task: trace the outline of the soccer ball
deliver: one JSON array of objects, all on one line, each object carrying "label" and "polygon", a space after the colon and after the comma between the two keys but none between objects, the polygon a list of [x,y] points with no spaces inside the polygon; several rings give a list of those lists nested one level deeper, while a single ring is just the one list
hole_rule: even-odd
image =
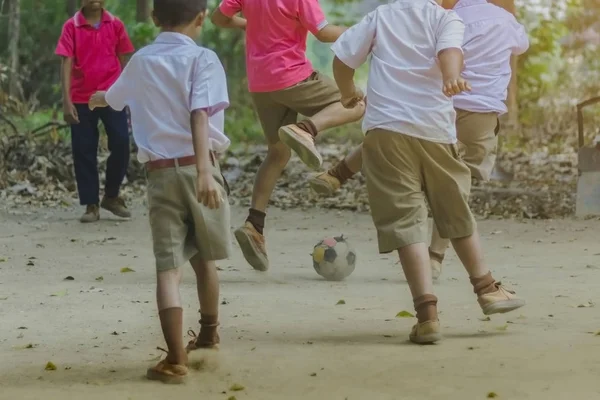
[{"label": "soccer ball", "polygon": [[318,242],[315,246],[312,254],[313,262],[313,267],[318,274],[328,280],[333,281],[340,281],[346,278],[355,270],[356,254],[354,250],[343,235],[341,236],[326,238]]}]

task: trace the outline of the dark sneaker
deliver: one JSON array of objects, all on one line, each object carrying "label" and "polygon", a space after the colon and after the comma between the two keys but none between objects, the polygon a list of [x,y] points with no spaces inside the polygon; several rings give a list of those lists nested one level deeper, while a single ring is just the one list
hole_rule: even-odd
[{"label": "dark sneaker", "polygon": [[234,233],[245,259],[255,270],[262,271],[268,270],[269,266],[264,236],[258,232],[250,222],[246,222],[245,225],[237,229]]},{"label": "dark sneaker", "polygon": [[99,209],[98,205],[88,205],[85,212],[80,219],[80,222],[84,223],[88,223],[95,222],[99,220]]},{"label": "dark sneaker", "polygon": [[110,212],[119,217],[124,218],[130,218],[132,213],[128,210],[124,200],[120,197],[110,198],[105,196],[102,200],[100,206],[104,209]]},{"label": "dark sneaker", "polygon": [[293,150],[298,155],[302,162],[315,171],[320,168],[322,164],[322,158],[315,146],[315,141],[311,134],[294,124],[281,127],[279,130],[279,137],[282,142]]}]

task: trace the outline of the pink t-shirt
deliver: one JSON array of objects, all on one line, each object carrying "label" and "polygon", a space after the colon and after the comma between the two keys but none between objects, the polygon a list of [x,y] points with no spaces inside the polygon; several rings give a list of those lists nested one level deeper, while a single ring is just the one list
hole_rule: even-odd
[{"label": "pink t-shirt", "polygon": [[220,6],[220,11],[226,16],[231,17],[240,12],[247,19],[246,36],[246,65],[250,92],[269,92],[284,89],[297,84],[311,75],[313,68],[306,55],[306,42],[308,32],[315,34],[327,25],[325,16],[317,0],[223,0]]}]

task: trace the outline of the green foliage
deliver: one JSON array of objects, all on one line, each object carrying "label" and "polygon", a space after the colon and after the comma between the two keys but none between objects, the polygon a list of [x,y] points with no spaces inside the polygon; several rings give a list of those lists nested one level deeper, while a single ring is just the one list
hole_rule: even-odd
[{"label": "green foliage", "polygon": [[526,6],[525,6],[519,9],[519,20],[527,27],[530,40],[530,47],[527,53],[519,58],[518,72],[519,86],[519,100],[522,111],[520,117],[524,122],[531,122],[537,101],[554,89],[559,82],[560,72],[565,66],[565,61],[563,57],[563,51],[560,41],[568,32],[564,22],[558,15],[559,11],[555,8],[551,9],[549,16],[543,16]]}]

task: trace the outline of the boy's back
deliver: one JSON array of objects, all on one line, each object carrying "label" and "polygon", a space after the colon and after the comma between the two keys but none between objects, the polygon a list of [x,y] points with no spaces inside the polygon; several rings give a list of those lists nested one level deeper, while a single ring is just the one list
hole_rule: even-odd
[{"label": "boy's back", "polygon": [[510,56],[523,54],[529,48],[529,42],[527,34],[524,28],[512,14],[502,8],[483,0],[460,0],[454,8],[456,12],[463,21],[466,28],[463,48],[466,68],[461,75],[471,83],[473,89],[471,93],[462,93],[454,97],[454,107],[474,112],[489,112],[493,111],[502,114],[508,110],[504,102],[507,96],[507,90],[511,77]]},{"label": "boy's back", "polygon": [[193,148],[190,121],[190,111],[210,105],[211,109],[207,110],[209,117],[211,151],[222,152],[227,148],[230,142],[224,134],[224,110],[228,105],[227,87],[224,72],[219,59],[213,51],[197,45],[192,39],[176,33],[162,32],[153,43],[141,49],[133,56],[123,73],[123,78],[107,94],[110,104],[125,104],[131,108],[134,137],[140,150],[138,157],[141,163],[162,158],[175,158],[193,155]]},{"label": "boy's back", "polygon": [[312,74],[313,68],[306,56],[306,43],[308,31],[315,34],[327,24],[326,18],[321,9],[317,0],[223,0],[220,6],[221,12],[227,16],[232,16],[241,11],[247,20],[246,33],[247,72],[250,92],[268,92],[283,89],[299,82]]},{"label": "boy's back", "polygon": [[370,66],[367,109],[363,126],[365,131],[383,125],[394,131],[436,142],[449,143],[457,142],[454,124],[455,115],[452,100],[442,93],[442,74],[437,62],[437,54],[445,48],[461,48],[464,30],[464,26],[456,14],[443,9],[433,0],[399,0],[379,7],[347,32],[334,46],[334,51],[342,61],[352,68],[356,68],[365,61],[368,55],[372,54]]}]

